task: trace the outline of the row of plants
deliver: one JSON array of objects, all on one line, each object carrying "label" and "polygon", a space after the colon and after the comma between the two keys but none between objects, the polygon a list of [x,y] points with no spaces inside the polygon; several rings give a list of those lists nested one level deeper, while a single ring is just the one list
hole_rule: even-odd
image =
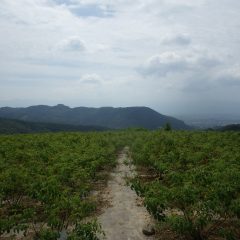
[{"label": "row of plants", "polygon": [[54,240],[59,238],[60,234],[65,231],[68,233],[68,240],[81,239],[97,239],[96,234],[101,231],[100,226],[95,222],[84,222],[82,221],[96,209],[96,204],[95,199],[91,198],[90,193],[98,179],[98,173],[108,168],[112,168],[115,164],[117,150],[123,145],[123,133],[114,133],[106,132],[104,133],[73,133],[41,134],[2,136],[0,138],[0,237],[13,236],[19,234],[26,236],[32,236],[32,239]]},{"label": "row of plants", "polygon": [[240,134],[232,132],[222,133],[218,132],[150,131],[140,129],[124,131],[95,133],[75,133],[41,134],[0,136],[0,238],[19,233],[28,236],[32,233],[32,239],[57,240],[62,232],[66,231],[69,240],[79,239],[92,240],[98,239],[97,235],[101,233],[101,228],[97,222],[87,222],[83,220],[95,211],[97,204],[89,195],[98,180],[100,172],[110,170],[115,164],[117,150],[127,145],[131,147],[132,157],[139,170],[139,176],[132,181],[132,186],[138,194],[144,197],[145,204],[150,213],[156,218],[162,228],[170,228],[185,239],[194,240],[214,239],[219,238],[233,240],[240,239],[240,150]]},{"label": "row of plants", "polygon": [[240,134],[235,132],[228,132],[224,133],[214,132],[204,132],[164,131],[162,130],[153,132],[143,131],[138,133],[131,145],[133,162],[138,166],[139,174],[132,182],[132,186],[139,195],[143,197],[146,207],[159,223],[161,229],[171,229],[177,233],[179,237],[190,240],[222,239],[235,240],[240,239]]}]

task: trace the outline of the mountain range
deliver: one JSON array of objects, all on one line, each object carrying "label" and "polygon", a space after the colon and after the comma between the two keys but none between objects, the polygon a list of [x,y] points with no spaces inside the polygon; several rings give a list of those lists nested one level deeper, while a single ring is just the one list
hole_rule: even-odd
[{"label": "mountain range", "polygon": [[175,118],[161,114],[148,107],[135,107],[117,108],[109,107],[93,108],[81,107],[71,108],[62,104],[59,104],[55,106],[40,105],[23,108],[18,108],[4,107],[0,108],[0,118],[11,119],[15,119],[27,122],[47,123],[64,124],[78,126],[96,126],[111,129],[138,128],[155,129],[162,128],[166,123],[170,123],[173,129],[191,129],[184,122]]}]

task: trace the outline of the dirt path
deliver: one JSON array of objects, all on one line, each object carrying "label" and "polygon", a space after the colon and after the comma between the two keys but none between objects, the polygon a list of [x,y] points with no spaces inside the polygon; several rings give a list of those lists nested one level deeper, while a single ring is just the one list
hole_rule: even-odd
[{"label": "dirt path", "polygon": [[138,240],[155,239],[152,237],[146,237],[142,232],[142,230],[147,224],[152,222],[151,218],[144,206],[142,205],[141,200],[136,194],[135,192],[131,190],[129,186],[126,185],[126,177],[130,177],[134,176],[135,172],[134,167],[130,165],[127,152],[128,152],[128,148],[124,148],[124,150],[119,154],[118,159],[118,164],[115,170],[111,175],[111,179],[109,180],[107,190],[103,197],[110,202],[110,206],[106,208],[103,214],[99,216],[99,220],[106,235],[106,240]]}]

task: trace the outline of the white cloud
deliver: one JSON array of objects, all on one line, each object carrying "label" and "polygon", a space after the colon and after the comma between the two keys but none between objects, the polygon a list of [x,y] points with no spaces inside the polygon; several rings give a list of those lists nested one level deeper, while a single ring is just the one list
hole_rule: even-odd
[{"label": "white cloud", "polygon": [[98,85],[102,83],[102,79],[99,75],[95,74],[85,74],[81,77],[80,81],[81,83],[88,84]]}]

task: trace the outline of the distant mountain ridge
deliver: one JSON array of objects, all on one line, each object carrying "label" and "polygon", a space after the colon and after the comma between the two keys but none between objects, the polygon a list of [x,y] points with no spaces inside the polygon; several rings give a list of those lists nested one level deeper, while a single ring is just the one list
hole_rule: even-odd
[{"label": "distant mountain ridge", "polygon": [[221,131],[240,131],[240,124],[232,124],[224,126],[220,127],[217,127],[216,130]]},{"label": "distant mountain ridge", "polygon": [[10,119],[0,118],[0,134],[6,134],[27,133],[32,133],[53,132],[74,132],[79,131],[83,132],[92,131],[101,131],[110,130],[108,129],[103,127],[93,126],[79,126],[63,124],[53,123],[48,123],[28,122],[20,120]]},{"label": "distant mountain ridge", "polygon": [[148,129],[155,129],[163,127],[168,121],[174,129],[187,129],[191,128],[182,121],[175,118],[163,115],[147,107],[133,107],[119,108],[107,107],[95,108],[81,107],[71,108],[62,104],[58,104],[60,105],[52,106],[40,105],[23,108],[16,108],[6,107],[0,108],[0,117],[5,118],[12,119],[16,119],[25,121],[40,122],[54,123],[74,125],[81,125],[85,126],[87,125],[104,127],[112,129],[119,129],[135,127],[140,127]]}]

